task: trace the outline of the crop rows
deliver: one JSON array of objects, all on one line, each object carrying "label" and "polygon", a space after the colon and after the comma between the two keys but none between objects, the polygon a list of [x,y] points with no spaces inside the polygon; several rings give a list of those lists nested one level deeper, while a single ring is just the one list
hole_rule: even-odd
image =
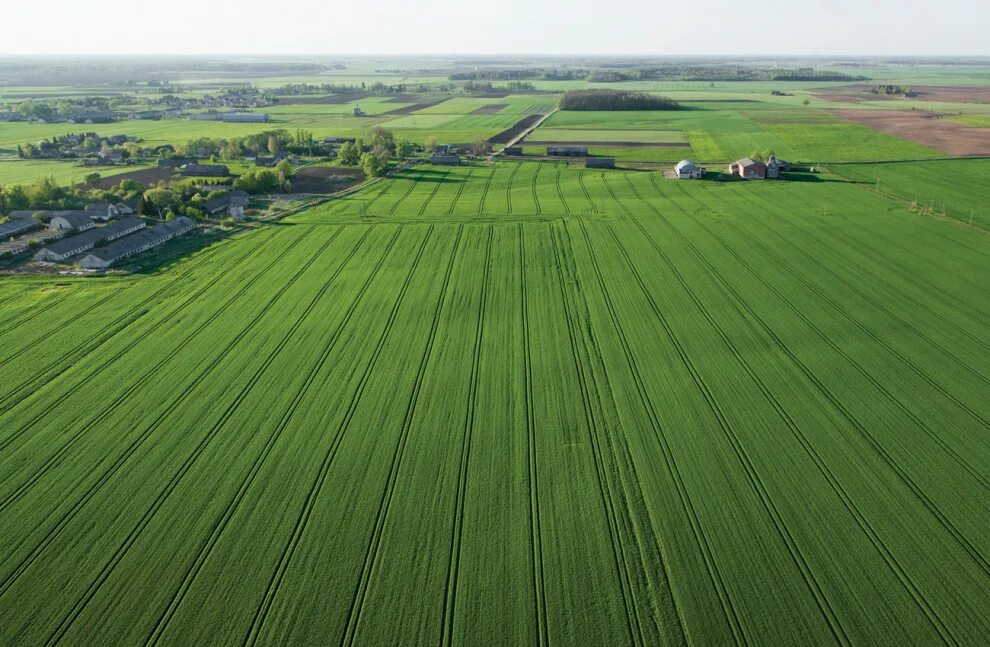
[{"label": "crop rows", "polygon": [[1,348],[0,427],[0,642],[22,644],[269,645],[486,644],[979,644],[990,631],[984,602],[990,594],[990,444],[990,358],[986,238],[972,228],[912,212],[890,197],[846,183],[676,183],[650,173],[588,170],[557,163],[499,162],[441,169],[413,168],[357,194],[290,217],[288,222],[232,238],[156,276],[50,282],[37,278],[0,283],[0,319],[14,340]]}]

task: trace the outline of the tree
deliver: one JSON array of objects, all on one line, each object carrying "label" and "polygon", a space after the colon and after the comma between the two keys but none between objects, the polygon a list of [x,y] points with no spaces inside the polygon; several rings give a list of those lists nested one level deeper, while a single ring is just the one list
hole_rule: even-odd
[{"label": "tree", "polygon": [[84,181],[85,185],[91,188],[95,188],[99,183],[101,179],[101,175],[97,172],[93,172],[88,174],[84,176]]},{"label": "tree", "polygon": [[166,210],[174,210],[181,207],[181,200],[179,194],[170,189],[158,187],[145,191],[144,198],[145,212],[149,211],[162,219]]},{"label": "tree", "polygon": [[58,185],[53,176],[48,176],[37,179],[28,189],[28,196],[31,208],[42,208],[54,206],[64,197],[64,190]]},{"label": "tree", "polygon": [[430,135],[426,137],[424,143],[424,147],[427,153],[432,154],[435,150],[437,146],[438,142],[436,136]]},{"label": "tree", "polygon": [[132,179],[124,179],[119,184],[120,191],[126,194],[127,193],[143,192],[145,190],[145,186],[139,181]]},{"label": "tree", "polygon": [[3,188],[2,197],[3,208],[7,211],[22,210],[30,208],[29,196],[23,186],[19,185],[13,185]]},{"label": "tree", "polygon": [[368,133],[368,140],[371,148],[382,147],[387,150],[390,154],[394,154],[396,147],[396,142],[394,134],[390,131],[380,126],[378,126],[371,129]]},{"label": "tree", "polygon": [[810,99],[806,98],[802,101],[803,106],[806,108],[811,104]]},{"label": "tree", "polygon": [[414,144],[409,140],[403,137],[396,138],[395,151],[396,156],[403,159],[411,156],[415,150]]},{"label": "tree", "polygon": [[357,166],[360,160],[360,153],[356,145],[351,142],[346,142],[341,147],[339,153],[339,158],[342,165],[350,167]]},{"label": "tree", "polygon": [[272,155],[276,155],[281,149],[281,142],[279,138],[274,135],[269,136],[267,144],[268,150]]},{"label": "tree", "polygon": [[387,162],[387,158],[384,159],[379,155],[372,152],[362,154],[360,164],[363,171],[367,177],[378,177],[384,174]]}]

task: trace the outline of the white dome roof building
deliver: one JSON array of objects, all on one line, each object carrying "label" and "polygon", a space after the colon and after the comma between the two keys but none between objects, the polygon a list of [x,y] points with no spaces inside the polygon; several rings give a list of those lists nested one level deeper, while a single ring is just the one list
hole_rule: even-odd
[{"label": "white dome roof building", "polygon": [[681,160],[675,167],[676,175],[678,179],[700,179],[704,176],[705,169],[696,165],[695,163],[689,160]]}]

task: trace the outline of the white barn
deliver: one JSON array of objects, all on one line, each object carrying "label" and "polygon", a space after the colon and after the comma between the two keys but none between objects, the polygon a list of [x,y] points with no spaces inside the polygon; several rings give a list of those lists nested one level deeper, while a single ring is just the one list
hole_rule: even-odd
[{"label": "white barn", "polygon": [[693,162],[689,160],[682,160],[676,165],[675,169],[676,177],[679,179],[699,179],[703,178],[705,172],[704,168],[698,166]]}]

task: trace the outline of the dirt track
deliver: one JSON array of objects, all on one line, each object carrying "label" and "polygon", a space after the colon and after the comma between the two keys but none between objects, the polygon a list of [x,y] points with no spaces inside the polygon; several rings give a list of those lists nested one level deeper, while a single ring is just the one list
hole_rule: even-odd
[{"label": "dirt track", "polygon": [[332,105],[348,103],[352,101],[360,100],[370,95],[366,93],[348,93],[328,96],[302,96],[283,98],[279,100],[278,105]]},{"label": "dirt track", "polygon": [[941,114],[924,111],[908,110],[829,110],[830,113],[865,126],[918,143],[954,156],[990,155],[990,128],[975,128],[940,118]]},{"label": "dirt track", "polygon": [[612,141],[562,141],[528,140],[522,142],[522,146],[584,146],[602,148],[612,148],[616,147],[631,148],[690,148],[690,144],[683,142],[634,142]]}]

